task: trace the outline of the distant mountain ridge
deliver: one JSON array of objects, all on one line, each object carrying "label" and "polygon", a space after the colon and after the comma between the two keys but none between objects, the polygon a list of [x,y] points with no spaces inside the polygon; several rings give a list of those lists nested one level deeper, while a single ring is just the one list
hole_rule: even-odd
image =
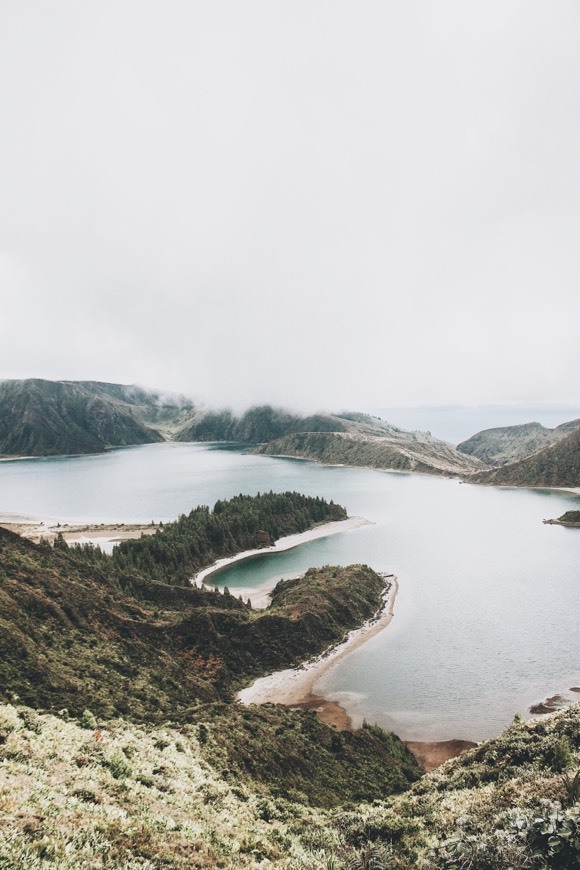
[{"label": "distant mountain ridge", "polygon": [[39,379],[0,382],[0,455],[44,456],[103,452],[107,447],[159,442],[164,437],[155,429],[145,424],[138,410],[143,404],[143,396],[133,388],[97,382],[56,382]]},{"label": "distant mountain ridge", "polygon": [[[230,442],[266,445],[276,442],[274,447],[263,452],[280,452],[279,439],[315,434],[328,436],[324,455],[320,455],[321,439],[301,440],[299,454],[329,462],[328,443],[341,453],[334,461],[348,462],[343,449],[355,442],[356,451],[349,447],[350,458],[357,464],[441,473],[466,473],[480,468],[481,464],[457,453],[454,448],[426,433],[406,431],[370,415],[355,413],[299,415],[267,405],[253,407],[237,417],[230,410],[214,411],[196,407],[192,402],[179,397],[165,396],[139,387],[90,381],[83,382],[31,379],[22,381],[7,381],[0,383],[0,454],[8,456],[37,456],[98,453],[112,447],[170,441]],[[294,448],[289,441],[283,448],[290,454]]]},{"label": "distant mountain ridge", "polygon": [[[455,447],[425,432],[404,430],[374,416],[355,412],[319,413],[304,416],[267,405],[253,407],[238,416],[227,410],[209,410],[195,405],[191,399],[132,386],[94,381],[54,381],[32,379],[0,382],[0,456],[49,456],[98,453],[114,447],[173,441],[230,442],[254,446],[259,454],[296,456],[326,463],[462,477],[474,482],[504,481],[501,475],[488,474],[484,465],[505,465],[518,486],[575,486],[574,455],[562,461],[552,473],[534,463],[523,471],[511,469],[514,463],[548,446],[567,443],[568,436],[578,430],[580,420],[573,420],[550,430],[537,423],[483,430]],[[552,465],[555,454],[548,454]]]},{"label": "distant mountain ridge", "polygon": [[522,459],[538,450],[557,442],[580,426],[580,418],[563,424],[553,429],[548,428],[537,422],[482,430],[459,444],[457,450],[468,455],[476,457],[488,465],[497,466],[505,465]]},{"label": "distant mountain ridge", "polygon": [[252,407],[239,417],[234,416],[230,410],[214,411],[200,411],[175,435],[175,441],[225,441],[249,444],[263,443],[292,432],[303,431],[346,431],[347,423],[338,416],[329,414],[316,414],[305,417],[290,413],[285,410],[267,405]]},{"label": "distant mountain ridge", "polygon": [[575,428],[563,438],[555,443],[541,449],[519,461],[472,475],[468,482],[484,484],[536,487],[580,487],[580,428]]},{"label": "distant mountain ridge", "polygon": [[317,460],[325,463],[452,476],[469,474],[484,467],[479,460],[459,453],[453,446],[421,433],[402,433],[398,436],[372,435],[351,431],[327,433],[299,433],[283,437],[256,448],[255,452],[263,454],[293,456]]}]

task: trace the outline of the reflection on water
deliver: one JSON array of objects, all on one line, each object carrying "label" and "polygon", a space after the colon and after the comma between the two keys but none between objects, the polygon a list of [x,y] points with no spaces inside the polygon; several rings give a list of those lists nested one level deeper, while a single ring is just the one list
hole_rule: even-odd
[{"label": "reflection on water", "polygon": [[114,451],[101,456],[0,463],[0,511],[103,522],[169,520],[197,505],[245,492],[297,490],[330,498],[346,506],[350,514],[363,516],[375,523],[283,552],[250,560],[220,573],[218,582],[234,590],[268,583],[274,577],[325,564],[361,562],[398,575],[400,589],[391,626],[331,669],[316,688],[339,699],[355,719],[374,720],[409,739],[482,738],[498,732],[518,710],[526,713],[530,703],[580,683],[578,611],[580,602],[580,531],[542,524],[542,520],[578,506],[579,498],[566,494],[471,486],[424,476],[319,466],[311,463],[251,455],[199,445],[162,444]]}]

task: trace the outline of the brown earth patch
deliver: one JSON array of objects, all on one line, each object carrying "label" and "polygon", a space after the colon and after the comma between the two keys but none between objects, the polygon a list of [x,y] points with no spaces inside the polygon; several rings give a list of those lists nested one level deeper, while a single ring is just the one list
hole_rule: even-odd
[{"label": "brown earth patch", "polygon": [[435,742],[411,741],[406,741],[406,745],[411,751],[417,760],[424,768],[428,772],[434,769],[450,759],[456,757],[466,750],[476,747],[477,743],[467,740],[451,739],[451,740]]}]

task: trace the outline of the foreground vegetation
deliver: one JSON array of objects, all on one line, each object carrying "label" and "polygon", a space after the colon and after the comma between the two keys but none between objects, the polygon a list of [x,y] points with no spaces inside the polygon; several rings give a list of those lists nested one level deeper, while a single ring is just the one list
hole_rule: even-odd
[{"label": "foreground vegetation", "polygon": [[319,721],[312,712],[296,712],[272,705],[245,707],[232,701],[235,690],[257,676],[298,663],[336,642],[380,610],[386,580],[364,565],[310,569],[303,577],[278,583],[267,610],[257,612],[230,594],[159,582],[157,568],[167,569],[167,554],[179,553],[174,565],[184,564],[192,552],[183,544],[193,528],[213,528],[211,516],[230,529],[265,499],[269,509],[241,533],[269,534],[262,520],[278,522],[291,502],[296,527],[316,512],[343,509],[296,495],[285,503],[273,495],[224,503],[186,518],[159,534],[163,547],[148,552],[152,563],[118,562],[89,548],[36,545],[0,528],[0,868],[49,868],[268,867],[354,870],[376,868],[572,868],[580,865],[580,704],[526,724],[520,717],[506,732],[424,776],[409,750],[396,736],[365,724],[361,730],[340,732]]},{"label": "foreground vegetation", "polygon": [[[315,720],[314,715],[293,713],[268,706],[257,711],[237,707],[201,708],[189,723],[155,725],[97,721],[88,710],[78,721],[37,712],[17,704],[0,706],[0,866],[4,868],[159,867],[274,867],[318,870],[380,868],[504,868],[577,867],[580,861],[579,793],[580,704],[533,722],[516,721],[506,732],[419,779],[406,793],[362,804],[352,785],[362,779],[369,764],[385,765],[383,759],[374,759],[378,745],[394,740],[368,725],[360,730],[360,753],[349,752],[348,741],[357,737],[334,732]],[[281,771],[301,767],[309,771],[302,781],[311,794],[277,779]],[[263,773],[261,778],[245,768],[252,760]],[[342,809],[336,806],[337,796],[346,783]],[[321,783],[318,793],[308,780]]]}]

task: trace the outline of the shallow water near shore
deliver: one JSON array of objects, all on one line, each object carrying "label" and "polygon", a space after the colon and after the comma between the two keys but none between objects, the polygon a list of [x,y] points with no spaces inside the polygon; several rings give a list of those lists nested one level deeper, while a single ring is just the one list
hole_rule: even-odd
[{"label": "shallow water near shore", "polygon": [[580,505],[580,499],[567,493],[472,486],[432,477],[317,465],[313,463],[252,455],[208,445],[164,444],[118,450],[99,456],[19,461],[0,463],[0,512],[54,517],[63,522],[145,522],[173,519],[192,508],[243,492],[296,490],[333,499],[373,523],[283,552],[257,557],[226,569],[214,579],[232,590],[270,583],[273,577],[301,572],[313,565],[360,562],[399,577],[399,590],[392,625],[326,672],[314,691],[341,702],[356,724],[364,717],[413,740],[480,739],[500,732],[518,710],[526,715],[530,704],[580,684],[578,612],[580,603],[580,531],[541,523]]}]

